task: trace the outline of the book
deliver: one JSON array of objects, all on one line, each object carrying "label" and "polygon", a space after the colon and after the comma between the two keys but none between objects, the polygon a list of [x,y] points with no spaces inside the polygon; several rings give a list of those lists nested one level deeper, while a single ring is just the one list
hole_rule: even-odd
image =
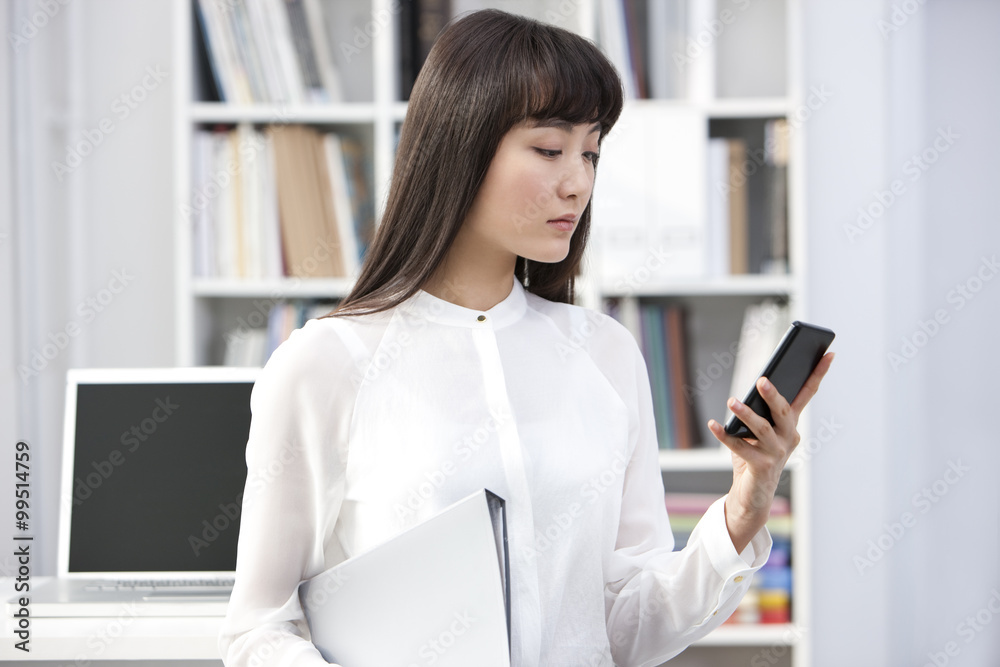
[{"label": "book", "polygon": [[[286,275],[296,277],[324,277],[356,275],[366,244],[374,230],[374,213],[368,175],[370,170],[358,141],[303,126],[272,126],[261,132],[245,121],[232,129],[224,126],[211,131],[197,130],[192,143],[192,198],[182,211],[193,227],[193,275],[210,278],[276,279]],[[365,246],[359,243],[359,234],[365,234]]]},{"label": "book", "polygon": [[626,23],[625,7],[620,0],[599,3],[599,10],[600,16],[598,26],[599,46],[619,73],[622,80],[625,99],[629,100],[637,98],[637,88],[635,75],[631,60]]},{"label": "book", "polygon": [[705,229],[706,225],[704,118],[690,108],[637,104],[625,107],[619,121],[602,146],[600,167],[593,194],[594,271],[606,281],[602,288],[615,294],[627,294],[654,289],[664,284],[705,275]]},{"label": "book", "polygon": [[647,13],[648,19],[647,27],[649,96],[656,99],[683,99],[686,95],[686,83],[685,68],[677,59],[683,57],[685,45],[688,0],[673,0],[667,3],[660,0],[648,0]]},{"label": "book", "polygon": [[[753,384],[772,351],[780,340],[790,324],[790,316],[787,304],[782,303],[774,299],[766,299],[761,302],[749,305],[745,310],[733,366],[733,372],[729,395],[742,398]],[[733,413],[727,408],[726,420]]]},{"label": "book", "polygon": [[220,3],[213,0],[198,0],[198,14],[206,47],[205,51],[220,99],[224,103],[246,104],[261,103],[285,104],[324,103],[341,101],[343,94],[328,29],[329,21],[340,22],[342,4],[325,3],[318,0],[244,0],[232,3]]},{"label": "book", "polygon": [[711,138],[708,145],[707,160],[708,169],[707,186],[708,198],[706,236],[706,275],[712,277],[724,276],[730,274],[730,199],[729,194],[730,144],[727,138]]},{"label": "book", "polygon": [[450,0],[410,0],[400,4],[399,53],[400,74],[399,79],[399,94],[401,100],[408,100],[414,83],[437,37],[447,24],[453,13]]},{"label": "book", "polygon": [[[313,641],[326,661],[353,667],[383,667],[387,665],[433,664],[439,667],[510,667],[510,583],[504,500],[483,488],[373,548],[352,557],[299,585],[299,598]],[[386,629],[391,629],[391,641],[386,641]],[[447,633],[447,641],[436,641]]]},{"label": "book", "polygon": [[771,119],[764,124],[765,138],[764,149],[766,175],[764,212],[769,233],[769,254],[761,268],[761,273],[782,274],[788,273],[788,199],[787,176],[789,156],[789,125],[787,119]]},{"label": "book", "polygon": [[670,306],[664,310],[664,323],[666,338],[671,405],[674,444],[678,449],[689,449],[695,446],[698,439],[694,409],[683,388],[688,385],[687,354],[687,342],[684,327],[684,312],[679,306]]},{"label": "book", "polygon": [[306,85],[298,59],[289,15],[284,6],[284,0],[252,0],[261,3],[270,25],[277,68],[280,72],[284,85],[284,98],[272,102],[290,104],[301,104],[305,102],[308,96]]},{"label": "book", "polygon": [[658,445],[662,449],[669,449],[674,446],[672,432],[668,377],[664,352],[664,342],[661,313],[659,307],[653,304],[640,305],[641,346],[649,377]]},{"label": "book", "polygon": [[321,101],[332,103],[341,102],[344,98],[339,73],[336,67],[325,27],[322,0],[304,0],[304,7],[308,31],[313,47],[315,61],[320,81],[320,86],[317,93]]},{"label": "book", "polygon": [[350,193],[351,187],[341,141],[338,135],[329,132],[323,138],[323,147],[329,175],[333,210],[338,236],[341,242],[345,275],[356,277],[360,271],[360,259],[356,237],[357,224],[354,218],[355,212],[352,206]]},{"label": "book", "polygon": [[729,227],[730,274],[744,274],[750,271],[749,193],[747,177],[743,170],[747,154],[746,142],[741,139],[728,139],[729,151],[728,185]]}]

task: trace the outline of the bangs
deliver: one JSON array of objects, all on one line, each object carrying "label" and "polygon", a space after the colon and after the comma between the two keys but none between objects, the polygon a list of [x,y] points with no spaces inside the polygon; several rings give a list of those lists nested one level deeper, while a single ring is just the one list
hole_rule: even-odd
[{"label": "bangs", "polygon": [[622,84],[619,75],[604,55],[591,43],[578,35],[540,24],[528,23],[522,35],[516,35],[511,46],[508,81],[510,87],[502,99],[510,100],[507,119],[511,126],[524,121],[559,119],[575,124],[600,124],[602,137],[608,133],[619,117],[623,102]]}]

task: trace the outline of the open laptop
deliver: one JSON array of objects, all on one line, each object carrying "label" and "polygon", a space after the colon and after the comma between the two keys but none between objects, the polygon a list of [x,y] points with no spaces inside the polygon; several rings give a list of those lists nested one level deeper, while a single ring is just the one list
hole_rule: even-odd
[{"label": "open laptop", "polygon": [[138,615],[224,614],[233,583],[242,495],[246,478],[245,450],[250,426],[250,394],[259,369],[202,367],[198,368],[69,370],[67,376],[58,548],[58,577],[33,589],[32,612],[35,616],[66,614],[66,603],[73,603],[73,615],[107,615],[134,601]]}]

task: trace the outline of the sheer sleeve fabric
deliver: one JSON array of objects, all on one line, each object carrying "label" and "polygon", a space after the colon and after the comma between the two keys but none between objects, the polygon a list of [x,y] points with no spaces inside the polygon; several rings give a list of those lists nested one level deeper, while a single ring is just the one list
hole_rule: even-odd
[{"label": "sheer sleeve fabric", "polygon": [[765,563],[772,543],[766,528],[761,530],[741,554],[736,552],[725,523],[724,496],[714,503],[698,523],[685,548],[676,552],[667,515],[648,375],[643,357],[631,334],[616,344],[627,353],[620,363],[631,370],[633,384],[630,392],[635,412],[629,435],[634,448],[625,475],[615,547],[606,565],[605,598],[608,633],[615,664],[634,666],[658,665],[681,652],[686,647],[724,622],[735,610],[749,586],[753,573]]},{"label": "sheer sleeve fabric", "polygon": [[252,419],[246,455],[248,474],[243,500],[235,585],[219,640],[220,653],[227,667],[328,665],[309,640],[308,629],[298,597],[298,584],[330,567],[342,552],[338,544],[329,544],[343,498],[347,435],[354,396],[351,380],[357,374],[348,354],[332,326],[313,321],[297,331],[275,351],[258,378],[251,396]]}]

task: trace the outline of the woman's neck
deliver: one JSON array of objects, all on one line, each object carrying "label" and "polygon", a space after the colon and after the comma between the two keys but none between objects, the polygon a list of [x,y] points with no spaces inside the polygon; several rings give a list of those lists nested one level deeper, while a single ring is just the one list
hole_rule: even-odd
[{"label": "woman's neck", "polygon": [[484,311],[488,310],[508,297],[513,285],[516,256],[505,258],[493,257],[491,262],[485,257],[480,256],[477,261],[468,255],[449,253],[434,273],[421,287],[425,292],[451,303],[474,310]]}]

